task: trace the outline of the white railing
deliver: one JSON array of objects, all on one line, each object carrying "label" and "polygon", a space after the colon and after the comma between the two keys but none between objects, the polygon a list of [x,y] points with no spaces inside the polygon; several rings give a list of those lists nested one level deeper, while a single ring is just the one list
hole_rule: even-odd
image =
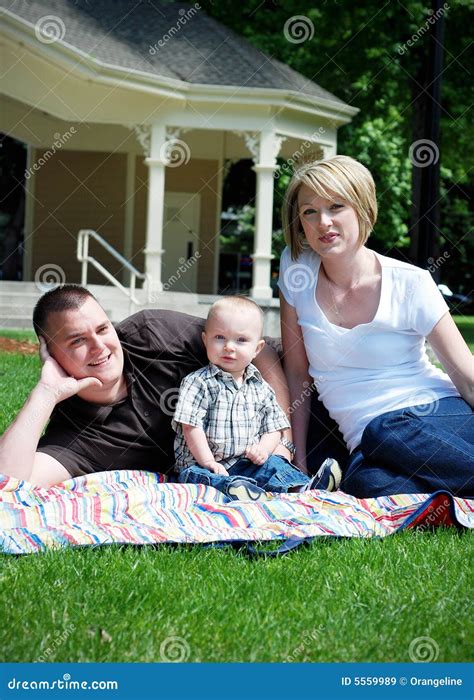
[{"label": "white railing", "polygon": [[[107,241],[94,230],[80,230],[78,234],[77,249],[77,259],[82,264],[81,273],[81,283],[83,287],[87,285],[88,266],[89,262],[96,269],[110,282],[129,298],[132,304],[141,305],[135,294],[136,286],[136,279],[143,279],[146,302],[150,301],[149,296],[151,287],[149,277],[146,273],[142,273],[136,268],[125,258],[112,247]],[[95,240],[130,272],[130,287],[128,288],[123,285],[99,262],[89,254],[89,240],[91,237]]]}]

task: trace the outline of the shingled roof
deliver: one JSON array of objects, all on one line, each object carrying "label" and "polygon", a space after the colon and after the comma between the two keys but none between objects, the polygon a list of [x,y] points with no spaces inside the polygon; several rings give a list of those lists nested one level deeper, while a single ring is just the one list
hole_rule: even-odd
[{"label": "shingled roof", "polygon": [[59,19],[60,41],[80,54],[84,54],[100,65],[147,75],[158,80],[177,81],[195,85],[230,86],[240,88],[275,89],[330,101],[341,107],[345,105],[343,101],[282,63],[264,54],[234,32],[210,17],[197,4],[153,0],[0,0],[0,5],[22,22],[37,28],[39,21],[48,16]]}]

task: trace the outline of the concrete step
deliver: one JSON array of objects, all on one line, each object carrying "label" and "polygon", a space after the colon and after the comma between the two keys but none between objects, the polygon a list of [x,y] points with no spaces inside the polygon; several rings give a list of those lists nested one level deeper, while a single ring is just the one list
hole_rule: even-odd
[{"label": "concrete step", "polygon": [[33,330],[33,327],[31,319],[31,315],[22,317],[23,316],[17,316],[13,317],[9,316],[4,316],[0,315],[0,330],[3,329]]},{"label": "concrete step", "polygon": [[28,292],[35,293],[39,294],[40,292],[35,282],[10,281],[6,281],[0,280],[0,294],[4,293],[13,292]]},{"label": "concrete step", "polygon": [[[219,296],[177,292],[164,292],[151,294],[151,303],[147,303],[143,289],[135,290],[139,305],[134,304],[118,289],[109,285],[89,285],[88,288],[107,312],[112,321],[116,323],[143,308],[173,310],[204,318],[212,304]],[[34,307],[44,290],[38,288],[34,282],[20,282],[0,281],[0,328],[32,328],[31,318]],[[265,314],[265,333],[274,336],[280,336],[279,317],[279,305],[278,300],[274,299],[262,304]]]}]

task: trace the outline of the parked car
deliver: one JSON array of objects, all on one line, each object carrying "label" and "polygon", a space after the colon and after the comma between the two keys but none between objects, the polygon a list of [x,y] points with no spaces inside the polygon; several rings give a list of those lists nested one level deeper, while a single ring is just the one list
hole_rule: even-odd
[{"label": "parked car", "polygon": [[438,288],[443,296],[450,310],[454,313],[458,313],[466,315],[474,314],[474,297],[471,295],[467,295],[453,292],[446,284],[438,284]]}]

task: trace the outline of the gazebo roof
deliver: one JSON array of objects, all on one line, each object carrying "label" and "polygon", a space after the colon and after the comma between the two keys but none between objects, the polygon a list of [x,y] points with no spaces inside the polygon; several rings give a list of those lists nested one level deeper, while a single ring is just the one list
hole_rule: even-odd
[{"label": "gazebo roof", "polygon": [[225,86],[243,89],[276,90],[334,104],[333,108],[357,112],[337,97],[284,64],[258,50],[241,37],[206,14],[198,5],[162,0],[145,1],[117,0],[0,0],[8,15],[24,24],[37,28],[49,21],[59,34],[57,45],[62,45],[94,62],[99,72],[103,68],[129,71],[136,78],[137,74],[152,80],[180,85]]}]

